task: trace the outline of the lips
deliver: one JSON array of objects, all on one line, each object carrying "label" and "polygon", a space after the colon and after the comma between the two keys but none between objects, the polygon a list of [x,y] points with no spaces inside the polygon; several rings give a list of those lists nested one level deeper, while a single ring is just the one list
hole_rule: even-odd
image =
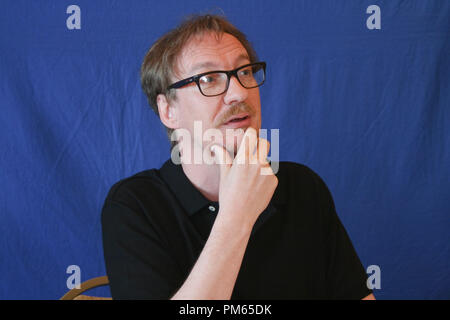
[{"label": "lips", "polygon": [[236,122],[241,121],[249,117],[248,113],[240,113],[242,114],[234,115],[228,119],[226,123],[224,124],[227,124],[231,122]]},{"label": "lips", "polygon": [[245,127],[250,125],[250,121],[251,117],[246,113],[241,114],[235,115],[229,118],[228,121],[223,124],[223,126],[231,128],[238,128]]}]

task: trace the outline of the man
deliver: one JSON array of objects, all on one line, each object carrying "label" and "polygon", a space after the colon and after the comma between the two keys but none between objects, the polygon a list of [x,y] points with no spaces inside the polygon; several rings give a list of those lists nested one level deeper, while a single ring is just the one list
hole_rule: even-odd
[{"label": "man", "polygon": [[[306,167],[295,163],[280,162],[278,172],[274,174],[267,160],[270,143],[258,136],[261,122],[259,87],[265,80],[265,64],[260,62],[244,35],[222,17],[207,15],[192,18],[159,39],[146,54],[141,71],[142,85],[151,105],[175,142],[173,146],[182,157],[181,166],[169,159],[159,170],[148,170],[114,184],[107,197],[102,214],[103,239],[106,268],[113,298],[124,299],[349,299],[374,298],[366,286],[366,274],[336,213],[331,195],[320,177]],[[209,135],[195,134],[199,123],[204,131],[213,130],[214,139]],[[194,161],[199,153],[216,161]]]}]

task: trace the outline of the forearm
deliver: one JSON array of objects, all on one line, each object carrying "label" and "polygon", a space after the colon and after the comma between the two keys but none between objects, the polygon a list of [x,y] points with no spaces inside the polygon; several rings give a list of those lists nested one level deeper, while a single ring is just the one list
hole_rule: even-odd
[{"label": "forearm", "polygon": [[220,176],[219,197],[220,209],[206,244],[187,279],[172,299],[230,299],[234,288],[254,223],[260,214],[268,205],[278,184],[278,180],[274,174],[261,174],[261,168],[270,167],[266,160],[269,149],[269,141],[258,137],[255,129],[248,127],[242,140],[247,142],[241,144],[234,160],[232,160],[227,149],[219,145],[212,145],[211,150],[220,169]]},{"label": "forearm", "polygon": [[182,286],[171,299],[203,299],[208,300],[212,299],[223,300],[230,299],[236,281],[251,232],[251,228],[240,225],[233,224],[225,218],[219,213],[214,224],[209,237],[197,261],[188,277]]}]

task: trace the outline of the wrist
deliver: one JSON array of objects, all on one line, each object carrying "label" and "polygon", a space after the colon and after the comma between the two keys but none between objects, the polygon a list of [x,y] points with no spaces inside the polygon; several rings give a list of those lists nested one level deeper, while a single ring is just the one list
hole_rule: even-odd
[{"label": "wrist", "polygon": [[236,211],[232,212],[227,209],[220,208],[214,224],[213,228],[220,229],[223,233],[235,238],[240,236],[243,237],[249,237],[251,233],[254,224],[245,213],[237,212]]}]

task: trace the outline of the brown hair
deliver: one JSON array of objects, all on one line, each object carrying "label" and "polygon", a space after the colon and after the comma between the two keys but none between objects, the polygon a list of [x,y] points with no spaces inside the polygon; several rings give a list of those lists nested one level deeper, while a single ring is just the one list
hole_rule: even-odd
[{"label": "brown hair", "polygon": [[[176,99],[175,90],[169,90],[168,87],[175,75],[177,60],[186,44],[195,36],[200,36],[207,32],[215,32],[219,38],[223,33],[227,33],[238,39],[246,50],[252,63],[257,61],[257,57],[256,53],[246,38],[246,36],[222,16],[206,14],[190,16],[176,28],[170,31],[157,40],[148,51],[141,67],[141,85],[147,97],[149,104],[157,115],[159,115],[156,99],[159,94],[164,94],[168,100],[172,99]],[[167,128],[167,133],[170,140],[173,129]],[[171,142],[172,148],[176,142]]]}]

